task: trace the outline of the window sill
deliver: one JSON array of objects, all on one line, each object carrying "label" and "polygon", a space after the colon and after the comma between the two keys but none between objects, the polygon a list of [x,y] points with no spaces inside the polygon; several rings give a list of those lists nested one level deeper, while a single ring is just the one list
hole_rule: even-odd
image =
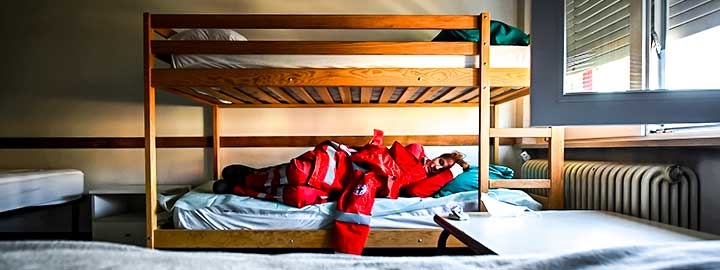
[{"label": "window sill", "polygon": [[[619,148],[642,147],[709,147],[720,146],[720,134],[717,132],[706,132],[702,133],[668,134],[654,134],[646,136],[622,137],[598,139],[582,139],[566,140],[565,144],[565,148]],[[523,148],[547,148],[547,143],[530,143],[519,145]]]}]

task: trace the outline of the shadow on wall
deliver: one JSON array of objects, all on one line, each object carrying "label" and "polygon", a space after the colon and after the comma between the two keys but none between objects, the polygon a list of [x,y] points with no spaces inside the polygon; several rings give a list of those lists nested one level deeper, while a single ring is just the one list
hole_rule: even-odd
[{"label": "shadow on wall", "polygon": [[[108,101],[118,103],[137,103],[143,101],[142,80],[142,13],[137,13],[139,9],[120,2],[107,2],[103,5],[79,2],[58,4],[53,1],[14,1],[4,13],[12,10],[13,14],[3,14],[3,25],[12,25],[14,28],[2,28],[2,36],[12,36],[4,46],[5,56],[8,65],[13,67],[12,72],[6,73],[6,88],[13,91],[3,91],[2,98],[6,103],[20,101],[33,104],[32,100],[87,101]],[[159,101],[182,105],[177,98]],[[111,8],[108,4],[116,5]]]}]

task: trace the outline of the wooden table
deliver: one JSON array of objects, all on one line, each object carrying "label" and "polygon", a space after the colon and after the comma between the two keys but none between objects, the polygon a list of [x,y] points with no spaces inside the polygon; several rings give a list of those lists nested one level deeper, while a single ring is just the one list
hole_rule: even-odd
[{"label": "wooden table", "polygon": [[555,254],[602,248],[670,242],[708,240],[720,239],[718,236],[611,212],[591,211],[559,210],[561,211],[540,211],[517,217],[491,217],[487,212],[477,213],[469,213],[469,220],[462,221],[452,220],[436,215],[433,220],[444,229],[438,241],[438,250],[444,249],[448,236],[452,235],[477,253],[506,255],[511,254]]}]

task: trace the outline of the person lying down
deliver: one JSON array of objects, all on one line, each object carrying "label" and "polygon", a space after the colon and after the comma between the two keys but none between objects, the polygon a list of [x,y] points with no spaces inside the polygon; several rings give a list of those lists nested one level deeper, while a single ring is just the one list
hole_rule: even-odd
[{"label": "person lying down", "polygon": [[420,197],[430,197],[445,185],[470,167],[460,152],[447,153],[431,159],[426,156],[422,144],[409,144],[405,146],[395,141],[389,149],[383,145],[383,131],[375,130],[371,141],[364,146],[354,149],[332,141],[326,141],[319,144],[313,149],[283,164],[259,169],[237,164],[227,166],[221,171],[222,178],[213,183],[213,192],[220,194],[235,194],[277,201],[292,206],[300,208],[309,205],[337,201],[337,209],[333,239],[335,251],[344,253],[361,254],[369,229],[370,217],[375,198],[386,198],[395,199],[401,196]]}]

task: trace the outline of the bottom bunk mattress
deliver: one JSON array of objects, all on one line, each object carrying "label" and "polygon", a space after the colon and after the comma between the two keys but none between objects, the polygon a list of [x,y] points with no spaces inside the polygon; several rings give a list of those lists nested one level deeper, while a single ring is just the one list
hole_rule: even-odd
[{"label": "bottom bunk mattress", "polygon": [[58,204],[70,201],[78,198],[82,195],[84,188],[84,175],[81,171],[72,169],[52,170],[30,169],[19,169],[17,170],[0,170],[0,212],[23,208],[25,207]]},{"label": "bottom bunk mattress", "polygon": [[[312,205],[301,208],[297,208],[277,202],[262,200],[250,197],[226,194],[212,194],[212,182],[208,182],[185,194],[176,201],[170,196],[159,196],[161,207],[171,210],[175,228],[182,229],[243,230],[275,229],[280,230],[306,230],[330,228],[333,224],[336,206],[334,202]],[[404,198],[392,199],[376,198],[370,225],[373,228],[388,229],[437,228],[437,224],[433,220],[434,214],[447,215],[454,206],[461,206],[466,211],[478,211],[478,191],[467,191],[437,198]],[[494,198],[525,206],[533,210],[539,210],[540,204],[521,191],[516,190],[497,189],[489,191]],[[172,206],[168,205],[173,201]]]}]

